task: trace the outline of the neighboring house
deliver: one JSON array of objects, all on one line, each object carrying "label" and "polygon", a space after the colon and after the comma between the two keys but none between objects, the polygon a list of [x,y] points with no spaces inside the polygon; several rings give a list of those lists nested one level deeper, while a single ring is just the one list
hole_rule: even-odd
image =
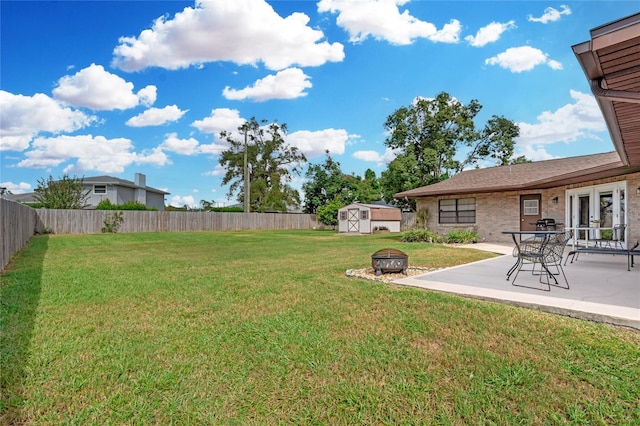
[{"label": "neighboring house", "polygon": [[[114,177],[107,176],[89,177],[83,178],[83,184],[85,191],[89,192],[86,208],[91,209],[96,207],[101,201],[106,199],[110,200],[112,204],[123,204],[130,201],[136,201],[145,205],[149,208],[155,208],[160,211],[164,211],[165,201],[165,197],[169,193],[146,185],[146,176],[140,173],[136,173],[134,182]],[[12,200],[28,204],[37,202],[33,193],[24,194],[10,195],[5,198]]]},{"label": "neighboring house", "polygon": [[458,228],[475,230],[482,241],[509,242],[512,236],[501,234],[505,230],[533,230],[537,219],[552,218],[566,227],[588,226],[596,218],[606,226],[626,224],[625,241],[640,241],[640,67],[640,13],[591,30],[591,40],[577,45],[573,49],[591,84],[592,90],[602,111],[616,152],[464,171],[445,181],[396,194],[396,198],[416,199],[417,208],[427,208],[430,213],[428,228],[442,234]]},{"label": "neighboring house", "polygon": [[400,232],[400,225],[402,218],[402,214],[400,209],[390,206],[375,204],[352,203],[338,210],[339,233],[355,233],[368,234],[377,230],[386,229],[392,232]]}]

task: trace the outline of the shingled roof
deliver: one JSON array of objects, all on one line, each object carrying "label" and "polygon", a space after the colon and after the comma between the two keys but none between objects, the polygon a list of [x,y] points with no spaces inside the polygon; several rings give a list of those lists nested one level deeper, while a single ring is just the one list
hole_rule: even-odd
[{"label": "shingled roof", "polygon": [[502,166],[462,171],[451,178],[438,183],[395,194],[395,198],[414,198],[419,197],[494,192],[513,190],[521,190],[542,189],[583,182],[587,180],[598,179],[617,176],[640,171],[640,166],[624,166],[616,152],[597,154]]},{"label": "shingled roof", "polygon": [[87,177],[82,179],[85,185],[94,185],[99,184],[117,185],[122,187],[137,188],[142,188],[148,191],[166,195],[170,193],[163,190],[147,186],[138,186],[135,182],[119,178],[108,176],[97,176],[95,177]]}]

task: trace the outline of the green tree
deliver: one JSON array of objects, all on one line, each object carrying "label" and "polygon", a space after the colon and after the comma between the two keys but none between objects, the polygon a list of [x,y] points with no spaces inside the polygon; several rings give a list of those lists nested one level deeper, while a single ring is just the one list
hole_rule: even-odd
[{"label": "green tree", "polygon": [[[293,174],[299,175],[303,164],[307,161],[303,153],[296,147],[292,147],[286,144],[284,139],[287,129],[286,124],[279,125],[275,122],[267,125],[264,119],[260,124],[253,118],[238,128],[243,136],[246,131],[247,141],[246,147],[250,187],[249,202],[251,211],[263,212],[271,210],[285,211],[290,207],[297,207],[300,203],[300,194],[289,185]],[[220,154],[219,164],[227,170],[221,184],[225,185],[230,184],[228,194],[229,198],[236,193],[238,202],[244,202],[245,193],[244,182],[244,153],[245,147],[244,136],[239,141],[229,132],[224,131],[219,135],[229,143],[230,148]]]},{"label": "green tree", "polygon": [[509,163],[511,165],[524,163],[528,163],[532,162],[532,161],[528,159],[523,155],[523,156],[516,157],[511,159]]},{"label": "green tree", "polygon": [[338,194],[342,191],[343,183],[343,174],[340,167],[340,163],[333,160],[329,151],[325,151],[326,155],[325,161],[321,164],[309,164],[305,176],[305,181],[302,186],[305,197],[303,212],[313,214],[317,213],[319,207],[326,205]]},{"label": "green tree", "polygon": [[379,182],[374,171],[370,169],[367,169],[364,174],[364,178],[357,181],[355,191],[356,191],[355,200],[362,203],[371,203],[382,199],[382,193]]},{"label": "green tree", "polygon": [[407,199],[401,200],[395,199],[394,194],[409,190],[421,186],[421,181],[415,170],[417,169],[415,156],[411,154],[400,153],[395,159],[390,162],[386,171],[382,172],[380,179],[379,179],[384,200],[388,203],[393,204],[400,208],[404,209],[415,210],[415,201]]},{"label": "green tree", "polygon": [[201,209],[205,211],[210,211],[214,208],[214,204],[215,204],[213,201],[203,200],[200,201]]},{"label": "green tree", "polygon": [[519,162],[527,162],[524,156],[512,159],[515,144],[514,139],[519,136],[519,127],[511,121],[503,117],[497,116],[493,116],[486,124],[482,131],[477,134],[477,139],[469,144],[472,148],[468,154],[466,160],[461,163],[459,171],[463,168],[469,165],[476,165],[481,161],[485,161],[492,158],[497,165],[506,165],[510,164],[514,161],[525,160]]},{"label": "green tree", "polygon": [[335,226],[338,225],[338,212],[340,208],[347,204],[340,197],[336,197],[328,203],[324,205],[319,207],[317,213],[317,217],[320,222],[328,226],[332,226],[335,230]]},{"label": "green tree", "polygon": [[[389,134],[384,144],[399,153],[396,159],[390,163],[387,173],[383,173],[381,180],[385,199],[389,201],[389,194],[435,183],[443,180],[469,166],[476,165],[480,162],[492,159],[499,165],[508,164],[513,154],[514,146],[513,139],[519,136],[519,128],[511,121],[501,116],[493,116],[485,125],[482,130],[477,130],[474,119],[483,107],[474,99],[466,106],[445,92],[441,92],[433,99],[418,98],[411,106],[400,108],[389,116],[384,125]],[[466,150],[466,157],[461,160],[456,159]]]},{"label": "green tree", "polygon": [[60,180],[53,180],[52,175],[46,180],[42,178],[38,180],[34,197],[42,207],[52,209],[81,209],[87,206],[86,202],[89,196],[90,190],[83,189],[83,179],[79,178],[71,178],[65,174]]}]

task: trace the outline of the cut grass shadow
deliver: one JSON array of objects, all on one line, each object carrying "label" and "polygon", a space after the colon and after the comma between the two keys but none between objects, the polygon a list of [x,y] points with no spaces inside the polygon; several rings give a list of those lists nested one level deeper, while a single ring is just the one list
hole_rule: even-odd
[{"label": "cut grass shadow", "polygon": [[8,268],[0,277],[0,418],[3,424],[11,424],[19,418],[18,408],[21,404],[23,397],[22,391],[26,366],[29,355],[40,298],[42,282],[43,263],[48,246],[48,235],[43,235],[32,238],[24,249],[13,259]]}]

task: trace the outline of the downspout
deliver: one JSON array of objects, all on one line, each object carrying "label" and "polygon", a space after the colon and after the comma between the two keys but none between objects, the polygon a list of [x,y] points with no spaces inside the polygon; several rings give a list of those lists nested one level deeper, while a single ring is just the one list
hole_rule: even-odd
[{"label": "downspout", "polygon": [[602,86],[603,79],[601,78],[590,80],[590,84],[592,92],[595,96],[599,98],[603,98],[609,101],[614,101],[630,103],[640,103],[640,92],[633,92],[629,91],[615,90],[603,89]]},{"label": "downspout", "polygon": [[[611,90],[602,88],[603,78],[590,79],[590,85],[592,92],[598,101],[605,116],[616,116],[614,109],[613,102],[632,103],[640,103],[640,93],[620,90]],[[618,126],[608,127],[614,146],[622,162],[625,166],[629,166],[629,159],[624,147],[622,136]]]}]

